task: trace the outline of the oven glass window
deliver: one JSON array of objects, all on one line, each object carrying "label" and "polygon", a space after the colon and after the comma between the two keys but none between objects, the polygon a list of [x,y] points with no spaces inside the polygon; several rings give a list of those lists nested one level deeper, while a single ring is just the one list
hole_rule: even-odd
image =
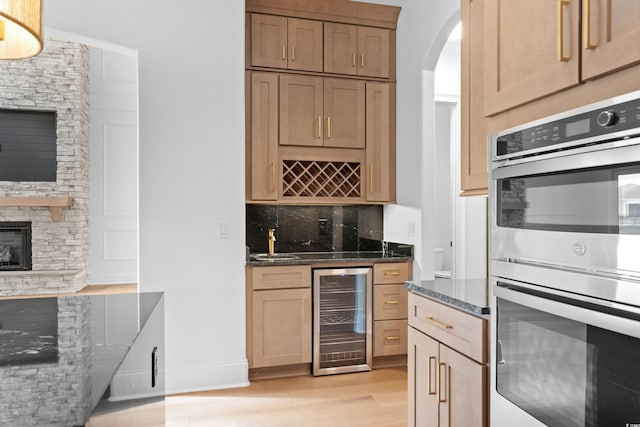
[{"label": "oven glass window", "polygon": [[616,234],[640,234],[640,164],[619,166],[613,166],[547,174],[501,179],[497,181],[497,225],[501,227],[555,231]]},{"label": "oven glass window", "polygon": [[640,371],[637,360],[640,353],[640,340],[527,307],[497,297],[498,326],[497,331],[496,380],[497,392],[534,417],[548,426],[569,427],[624,426],[640,422]]}]

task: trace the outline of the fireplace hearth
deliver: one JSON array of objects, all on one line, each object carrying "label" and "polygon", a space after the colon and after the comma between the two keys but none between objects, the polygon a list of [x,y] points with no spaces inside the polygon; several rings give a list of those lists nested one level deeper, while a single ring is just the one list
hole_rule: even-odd
[{"label": "fireplace hearth", "polygon": [[20,271],[32,269],[31,222],[0,222],[0,271]]}]

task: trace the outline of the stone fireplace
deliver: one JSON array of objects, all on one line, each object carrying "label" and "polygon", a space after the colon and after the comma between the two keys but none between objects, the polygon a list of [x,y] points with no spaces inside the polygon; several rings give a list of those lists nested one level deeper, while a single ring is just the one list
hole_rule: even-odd
[{"label": "stone fireplace", "polygon": [[11,271],[32,270],[31,236],[31,222],[0,222],[0,271]]},{"label": "stone fireplace", "polygon": [[[88,285],[89,247],[89,50],[85,45],[46,38],[44,52],[28,60],[0,61],[0,109],[51,111],[56,112],[56,181],[0,181],[0,223],[29,223],[31,227],[31,269],[12,270],[0,268],[0,295],[19,295],[75,292]],[[0,260],[3,245],[0,237]]]}]

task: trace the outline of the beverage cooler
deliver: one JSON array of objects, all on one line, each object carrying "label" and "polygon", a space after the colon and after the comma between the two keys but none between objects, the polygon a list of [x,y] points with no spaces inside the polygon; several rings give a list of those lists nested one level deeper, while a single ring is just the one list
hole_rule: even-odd
[{"label": "beverage cooler", "polygon": [[372,362],[372,268],[361,268],[331,269],[314,269],[313,288],[314,329],[313,338],[313,376],[351,372],[370,371]]}]

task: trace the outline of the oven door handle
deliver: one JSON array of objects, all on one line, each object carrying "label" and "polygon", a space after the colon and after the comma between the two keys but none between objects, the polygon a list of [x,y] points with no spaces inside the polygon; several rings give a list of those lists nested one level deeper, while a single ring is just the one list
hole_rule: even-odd
[{"label": "oven door handle", "polygon": [[575,149],[509,161],[497,162],[492,167],[492,179],[501,179],[555,172],[583,169],[602,166],[630,163],[635,159],[640,158],[640,138],[633,138],[625,140]]},{"label": "oven door handle", "polygon": [[635,337],[640,339],[640,309],[622,304],[609,302],[530,284],[504,279],[498,279],[493,288],[494,296],[528,307],[572,320]]}]

